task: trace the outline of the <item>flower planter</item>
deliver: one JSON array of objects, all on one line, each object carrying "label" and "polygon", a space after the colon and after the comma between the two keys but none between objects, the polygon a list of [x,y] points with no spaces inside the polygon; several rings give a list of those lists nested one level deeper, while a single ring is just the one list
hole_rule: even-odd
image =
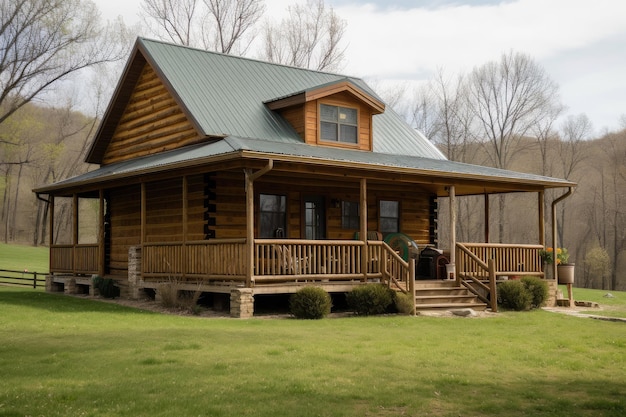
[{"label": "flower planter", "polygon": [[558,281],[559,284],[574,284],[575,268],[575,264],[561,264],[557,265],[557,269]]}]

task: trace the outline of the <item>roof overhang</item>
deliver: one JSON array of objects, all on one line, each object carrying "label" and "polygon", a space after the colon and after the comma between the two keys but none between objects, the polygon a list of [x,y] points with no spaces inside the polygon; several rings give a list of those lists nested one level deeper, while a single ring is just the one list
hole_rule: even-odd
[{"label": "roof overhang", "polygon": [[442,160],[348,150],[326,149],[299,144],[270,143],[263,141],[230,137],[216,142],[193,145],[184,148],[123,162],[107,165],[79,176],[34,189],[37,194],[68,195],[93,192],[99,189],[140,182],[204,172],[212,170],[262,167],[269,159],[274,162],[273,173],[286,173],[340,181],[357,181],[362,178],[374,183],[391,184],[402,184],[416,187],[416,191],[424,191],[441,196],[447,196],[449,187],[454,184],[456,195],[472,195],[523,192],[536,192],[551,188],[574,187],[575,183],[566,180]]}]

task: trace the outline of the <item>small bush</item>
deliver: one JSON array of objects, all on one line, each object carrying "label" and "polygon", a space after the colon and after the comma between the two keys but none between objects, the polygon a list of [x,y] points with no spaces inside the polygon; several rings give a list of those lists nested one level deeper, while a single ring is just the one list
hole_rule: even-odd
[{"label": "small bush", "polygon": [[525,287],[528,292],[530,293],[532,298],[531,303],[531,308],[538,308],[544,305],[548,297],[549,292],[547,283],[538,277],[530,276],[522,277],[521,281]]},{"label": "small bush", "polygon": [[305,287],[290,296],[289,303],[290,311],[297,319],[319,319],[323,318],[329,314],[332,306],[331,297],[326,291],[319,287]]},{"label": "small bush", "polygon": [[398,313],[403,314],[413,314],[413,301],[411,295],[400,292],[395,292],[395,305]]},{"label": "small bush", "polygon": [[92,281],[93,285],[99,292],[102,297],[107,298],[112,298],[119,297],[120,293],[120,289],[115,284],[115,280],[108,278],[103,278],[97,275],[92,277]]},{"label": "small bush", "polygon": [[170,279],[169,281],[160,283],[158,284],[156,289],[160,299],[160,303],[164,308],[185,310],[193,314],[199,314],[201,309],[197,303],[201,293],[200,289],[193,291],[187,290],[183,290],[183,282],[176,279]]},{"label": "small bush", "polygon": [[518,311],[529,310],[532,304],[532,296],[523,283],[519,280],[510,280],[499,284],[497,288],[498,298],[498,302],[502,307]]},{"label": "small bush", "polygon": [[358,315],[370,315],[383,314],[388,312],[389,307],[393,305],[394,301],[394,291],[382,284],[371,284],[357,287],[346,295],[346,300],[349,307]]}]

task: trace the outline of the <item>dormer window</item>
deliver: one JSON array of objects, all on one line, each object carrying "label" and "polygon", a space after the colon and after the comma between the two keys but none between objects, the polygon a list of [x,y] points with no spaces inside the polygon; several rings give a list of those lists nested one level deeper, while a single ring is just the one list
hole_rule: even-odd
[{"label": "dormer window", "polygon": [[358,144],[358,113],[356,108],[349,108],[324,104],[320,104],[320,140],[327,141],[354,144]]}]

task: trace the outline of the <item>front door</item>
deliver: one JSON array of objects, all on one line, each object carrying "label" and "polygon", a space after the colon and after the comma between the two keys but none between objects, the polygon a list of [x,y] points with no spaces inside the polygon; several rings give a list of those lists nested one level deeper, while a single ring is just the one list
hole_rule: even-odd
[{"label": "front door", "polygon": [[325,239],[326,235],[325,233],[326,229],[325,220],[325,199],[323,196],[315,195],[309,195],[304,197],[304,238],[312,240],[321,239]]}]

